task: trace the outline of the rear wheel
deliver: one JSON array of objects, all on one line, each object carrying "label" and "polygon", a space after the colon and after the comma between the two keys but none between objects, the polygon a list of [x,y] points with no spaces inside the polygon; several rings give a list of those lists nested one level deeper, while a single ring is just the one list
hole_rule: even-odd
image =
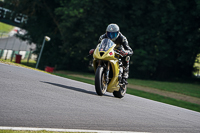
[{"label": "rear wheel", "polygon": [[101,96],[104,94],[105,94],[105,93],[107,89],[107,85],[105,75],[104,71],[103,73],[104,68],[102,67],[98,67],[96,71],[95,78],[95,89],[97,94]]},{"label": "rear wheel", "polygon": [[113,94],[115,97],[120,98],[124,97],[125,93],[126,95],[127,86],[125,85],[120,85],[120,87],[119,91],[114,91]]}]

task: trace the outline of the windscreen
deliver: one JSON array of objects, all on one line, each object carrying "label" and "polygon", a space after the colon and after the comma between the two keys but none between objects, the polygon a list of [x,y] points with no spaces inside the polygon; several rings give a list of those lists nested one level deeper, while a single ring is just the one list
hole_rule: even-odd
[{"label": "windscreen", "polygon": [[99,51],[106,51],[110,49],[114,44],[114,42],[109,39],[106,38],[102,40],[100,46]]}]

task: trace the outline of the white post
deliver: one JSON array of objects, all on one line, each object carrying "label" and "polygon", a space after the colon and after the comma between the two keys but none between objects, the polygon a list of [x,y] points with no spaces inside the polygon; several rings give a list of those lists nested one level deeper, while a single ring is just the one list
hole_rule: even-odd
[{"label": "white post", "polygon": [[50,41],[50,38],[47,36],[45,36],[43,42],[42,46],[38,59],[36,66],[36,68],[37,70],[38,66],[41,56],[44,46],[45,42],[45,40],[48,41]]}]

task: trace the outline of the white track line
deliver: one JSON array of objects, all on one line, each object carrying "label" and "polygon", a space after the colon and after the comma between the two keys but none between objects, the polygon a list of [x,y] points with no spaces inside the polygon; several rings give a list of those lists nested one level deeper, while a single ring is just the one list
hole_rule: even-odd
[{"label": "white track line", "polygon": [[0,130],[19,130],[34,131],[42,131],[40,130],[50,131],[65,132],[88,132],[103,133],[150,133],[148,132],[140,132],[124,131],[113,131],[97,130],[91,130],[75,129],[64,129],[48,128],[40,128],[24,127],[8,127],[0,126]]}]

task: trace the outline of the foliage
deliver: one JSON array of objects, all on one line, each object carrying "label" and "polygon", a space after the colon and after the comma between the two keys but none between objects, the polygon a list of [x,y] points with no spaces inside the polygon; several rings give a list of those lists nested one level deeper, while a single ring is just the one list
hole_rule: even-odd
[{"label": "foliage", "polygon": [[28,24],[23,26],[28,32],[25,38],[36,43],[38,47],[36,53],[39,53],[41,46],[43,36],[47,35],[52,38],[45,47],[42,57],[40,67],[46,65],[57,65],[59,69],[64,68],[70,70],[86,70],[90,59],[86,57],[88,53],[89,49],[96,47],[99,36],[104,33],[108,24],[113,23],[117,23],[120,27],[121,32],[127,37],[130,45],[134,51],[134,54],[131,61],[130,72],[131,77],[154,79],[168,79],[174,77],[180,78],[183,77],[192,77],[193,65],[196,59],[197,54],[200,53],[200,36],[199,32],[200,24],[200,0],[186,0],[182,1],[162,0],[145,0],[139,1],[123,0],[125,1],[117,0],[60,0],[58,1],[54,0],[50,1],[44,0],[31,0],[33,1],[23,0],[18,1],[12,0],[5,0],[8,2],[12,2],[17,12],[21,12],[27,14],[29,17]]},{"label": "foliage", "polygon": [[56,21],[57,19],[52,10],[59,6],[58,2],[54,1],[32,0],[33,1],[25,0],[16,1],[14,0],[5,0],[8,4],[7,3],[6,7],[16,12],[13,13],[22,13],[28,15],[28,24],[23,24],[22,23],[21,28],[25,29],[28,32],[24,35],[19,35],[20,38],[24,40],[28,40],[31,44],[32,42],[37,45],[37,49],[34,52],[39,55],[40,50],[43,42],[44,36],[48,36],[52,39],[51,40],[50,42],[46,42],[45,45],[40,62],[39,66],[42,70],[47,65],[52,66],[50,65],[54,66],[57,62],[58,63],[60,57],[59,56],[60,49],[59,48],[60,44],[62,43],[60,37],[60,33],[57,24],[58,22]]},{"label": "foliage", "polygon": [[149,1],[142,6],[139,16],[135,15],[135,20],[137,20],[138,26],[132,26],[136,28],[134,33],[138,36],[133,40],[136,40],[135,46],[135,58],[134,62],[138,62],[134,65],[140,74],[141,71],[141,75],[146,75],[147,78],[151,77],[154,78],[183,77],[182,76],[190,77],[193,69],[192,65],[194,64],[195,58],[200,49],[199,48],[199,25],[198,23],[200,19],[198,14],[199,8],[197,10],[197,4],[193,1],[185,0],[187,1],[164,1],[156,0],[152,1]]}]

